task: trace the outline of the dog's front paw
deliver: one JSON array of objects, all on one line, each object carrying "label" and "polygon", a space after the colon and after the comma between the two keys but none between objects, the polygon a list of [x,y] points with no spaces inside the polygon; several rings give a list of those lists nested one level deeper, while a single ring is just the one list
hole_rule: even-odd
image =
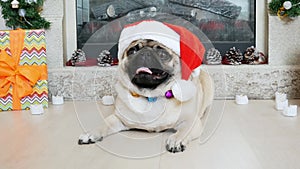
[{"label": "dog's front paw", "polygon": [[175,135],[172,135],[167,139],[166,144],[166,150],[172,153],[182,152],[186,149],[186,145],[181,139],[177,139],[176,137],[176,133]]},{"label": "dog's front paw", "polygon": [[93,144],[99,141],[102,141],[103,139],[103,137],[98,137],[94,135],[87,133],[83,134],[82,133],[79,137],[78,143],[79,145],[88,144]]}]

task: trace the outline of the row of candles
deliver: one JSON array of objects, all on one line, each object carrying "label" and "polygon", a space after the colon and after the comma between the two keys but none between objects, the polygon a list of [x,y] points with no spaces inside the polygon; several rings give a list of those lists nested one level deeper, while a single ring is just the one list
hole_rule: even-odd
[{"label": "row of candles", "polygon": [[[276,92],[275,95],[275,101],[276,105],[275,106],[276,110],[281,111],[284,116],[291,117],[296,117],[297,115],[297,105],[289,105],[288,99],[287,98],[287,94],[278,92]],[[249,101],[247,96],[245,95],[236,95],[235,101],[237,102],[235,103],[241,105],[248,104]]]}]

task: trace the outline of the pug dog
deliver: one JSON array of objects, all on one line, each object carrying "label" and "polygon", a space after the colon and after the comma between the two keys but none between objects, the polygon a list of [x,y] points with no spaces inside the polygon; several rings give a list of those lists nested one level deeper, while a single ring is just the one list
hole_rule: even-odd
[{"label": "pug dog", "polygon": [[139,38],[130,42],[124,49],[121,48],[119,52],[119,64],[117,69],[118,77],[115,87],[117,94],[115,101],[115,112],[106,118],[104,124],[95,130],[81,135],[78,142],[80,144],[89,144],[97,142],[110,135],[122,131],[133,129],[140,129],[152,132],[161,132],[172,128],[175,132],[171,134],[165,143],[167,151],[174,153],[184,151],[188,143],[193,140],[200,137],[203,129],[203,118],[205,114],[209,112],[209,108],[212,102],[214,90],[213,81],[207,72],[201,70],[196,76],[191,76],[186,80],[182,80],[182,66],[179,54],[159,39],[150,37]]}]

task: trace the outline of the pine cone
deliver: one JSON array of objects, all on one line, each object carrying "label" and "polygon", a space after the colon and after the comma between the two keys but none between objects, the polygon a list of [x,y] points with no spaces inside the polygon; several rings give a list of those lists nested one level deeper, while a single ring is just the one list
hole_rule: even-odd
[{"label": "pine cone", "polygon": [[69,61],[71,64],[71,66],[75,66],[75,64],[79,62],[83,62],[86,61],[86,56],[83,50],[79,49],[77,49],[77,51],[76,49],[72,55],[71,59]]},{"label": "pine cone", "polygon": [[222,57],[220,53],[217,49],[213,48],[212,48],[208,50],[206,58],[206,64],[211,65],[216,65],[221,64],[222,60]]},{"label": "pine cone", "polygon": [[267,63],[267,59],[263,53],[258,51],[254,46],[250,46],[252,47],[248,47],[244,53],[243,63],[248,64],[263,64]]},{"label": "pine cone", "polygon": [[103,67],[110,66],[112,65],[113,61],[113,60],[112,56],[111,56],[109,51],[107,50],[103,50],[99,55],[98,59],[97,57],[98,63],[98,65]]},{"label": "pine cone", "polygon": [[242,64],[243,58],[243,56],[239,49],[234,48],[236,47],[231,47],[233,48],[230,48],[230,50],[226,52],[226,53],[223,60],[222,61],[223,64],[238,65]]}]

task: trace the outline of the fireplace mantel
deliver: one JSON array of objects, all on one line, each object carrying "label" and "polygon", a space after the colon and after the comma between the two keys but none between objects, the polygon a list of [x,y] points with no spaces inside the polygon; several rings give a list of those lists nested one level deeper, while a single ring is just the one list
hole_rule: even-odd
[{"label": "fireplace mantel", "polygon": [[[287,93],[290,98],[300,98],[300,87],[296,84],[300,84],[300,56],[300,36],[300,29],[300,19],[296,18],[290,23],[285,23],[275,16],[268,16],[266,10],[267,1],[257,1],[257,6],[260,10],[256,12],[257,18],[257,22],[256,26],[258,31],[256,36],[257,46],[260,50],[269,55],[269,65],[251,65],[231,66],[219,65],[215,66],[203,65],[203,69],[209,72],[212,76],[215,82],[215,99],[233,99],[236,94],[246,94],[252,99],[269,99],[274,98],[274,94],[276,90]],[[53,90],[61,90],[66,100],[98,100],[103,96],[109,94],[114,94],[113,86],[115,77],[116,67],[110,67],[106,68],[98,67],[65,67],[64,63],[70,56],[76,47],[76,36],[71,36],[76,32],[75,15],[75,2],[68,0],[49,0],[45,2],[43,15],[52,22],[51,29],[46,31],[47,45],[47,51],[49,70],[49,83],[50,95]],[[0,29],[7,29],[4,25],[4,20],[0,19]],[[268,25],[271,29],[267,29]]]}]

